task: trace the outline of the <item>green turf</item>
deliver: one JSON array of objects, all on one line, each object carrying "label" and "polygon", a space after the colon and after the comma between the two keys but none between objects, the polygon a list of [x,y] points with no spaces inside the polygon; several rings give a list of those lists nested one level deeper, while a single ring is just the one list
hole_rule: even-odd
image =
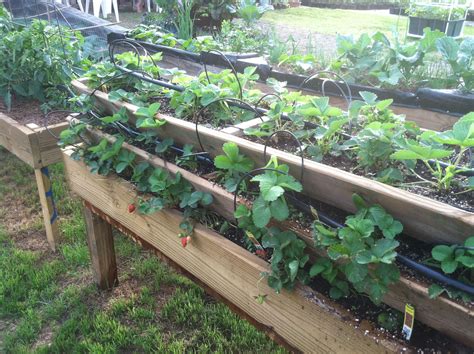
[{"label": "green turf", "polygon": [[[372,33],[379,31],[388,34],[395,30],[404,35],[406,30],[407,22],[407,17],[402,17],[370,11],[315,8],[314,7],[302,7],[273,11],[268,11],[263,16],[261,20],[274,24],[278,31],[278,24],[282,24],[293,27],[304,33],[342,34],[349,35],[347,34],[359,35],[365,32]],[[464,33],[466,35],[474,35],[474,27],[466,27]]]},{"label": "green turf", "polygon": [[[283,350],[245,321],[240,319],[225,306],[208,297],[201,289],[189,280],[175,273],[158,261],[154,255],[143,250],[127,238],[119,234],[114,235],[119,268],[119,286],[112,291],[100,291],[94,286],[86,243],[80,202],[68,193],[61,164],[51,168],[58,209],[61,216],[60,228],[65,241],[61,244],[57,253],[51,252],[48,248],[42,228],[38,197],[35,188],[33,171],[27,166],[0,147],[0,214],[5,217],[0,219],[0,353],[86,353],[147,352],[172,353],[197,352],[282,352]],[[23,213],[27,213],[28,218],[23,219]]]}]

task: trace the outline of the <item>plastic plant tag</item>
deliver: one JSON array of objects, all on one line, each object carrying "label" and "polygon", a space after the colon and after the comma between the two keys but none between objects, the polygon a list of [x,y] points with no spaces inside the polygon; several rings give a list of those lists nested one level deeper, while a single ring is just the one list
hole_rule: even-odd
[{"label": "plastic plant tag", "polygon": [[415,314],[415,310],[413,306],[406,304],[405,307],[404,324],[403,322],[402,335],[404,336],[406,340],[410,340],[413,330]]}]

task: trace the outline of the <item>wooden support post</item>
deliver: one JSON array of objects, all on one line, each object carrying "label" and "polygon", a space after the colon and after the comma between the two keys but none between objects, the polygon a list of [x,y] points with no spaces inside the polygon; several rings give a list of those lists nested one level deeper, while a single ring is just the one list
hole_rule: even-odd
[{"label": "wooden support post", "polygon": [[113,238],[111,225],[92,212],[90,209],[84,206],[84,216],[86,224],[87,238],[95,279],[99,288],[105,290],[110,289],[118,284],[117,269]]},{"label": "wooden support post", "polygon": [[48,242],[53,251],[56,251],[56,246],[59,242],[60,236],[57,220],[57,212],[54,201],[52,188],[52,184],[50,178],[48,167],[43,167],[39,169],[35,169],[35,174],[44,221],[46,232]]}]

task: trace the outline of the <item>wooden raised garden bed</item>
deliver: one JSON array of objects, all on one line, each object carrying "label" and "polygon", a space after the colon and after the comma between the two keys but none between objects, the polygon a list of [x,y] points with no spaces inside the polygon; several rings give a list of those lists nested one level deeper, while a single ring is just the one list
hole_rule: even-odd
[{"label": "wooden raised garden bed", "polygon": [[[431,300],[428,295],[429,284],[417,281],[408,276],[402,274],[400,280],[391,286],[383,299],[384,303],[400,311],[404,311],[405,304],[409,303],[415,307],[417,320],[469,346],[474,346],[474,335],[471,330],[474,325],[474,311],[466,306],[443,297],[439,297]],[[192,184],[196,190],[212,194],[214,199],[209,208],[231,222],[234,222],[233,209],[233,195],[218,185],[158,157],[149,154],[135,147],[125,143],[122,147],[127,150],[133,152],[137,157],[137,162],[146,161],[155,167],[164,168],[173,175],[180,173],[183,178]],[[107,212],[102,205],[112,205],[120,215],[125,213],[128,204],[136,200],[133,196],[133,187],[126,185],[127,194],[121,193],[116,185],[107,181],[102,183],[107,186],[107,191],[88,191],[87,183],[95,179],[103,179],[102,176],[92,178],[83,165],[65,158],[65,162],[72,184],[82,182],[82,187],[78,190],[74,189],[80,196],[101,209],[108,215],[120,222],[114,215]],[[315,257],[324,256],[314,245],[312,236],[306,231],[289,227],[302,239],[307,243],[311,253]],[[90,130],[88,134],[88,139],[95,144],[104,138],[112,142],[116,139],[97,130]],[[95,201],[94,196],[103,196],[114,200],[103,203]],[[176,238],[171,236],[171,242],[177,243]],[[77,169],[82,165],[80,174]],[[122,181],[120,188],[124,188]],[[290,226],[280,225],[284,228]],[[125,195],[129,196],[121,199]]]},{"label": "wooden raised garden bed", "polygon": [[[407,105],[396,106],[396,102],[392,107],[393,113],[406,115],[407,120],[416,122],[421,128],[439,131],[450,130],[459,118],[457,115],[435,111],[427,110],[420,107],[411,107]],[[193,60],[163,52],[163,60],[159,62],[161,67],[170,69],[178,67],[186,72],[190,75],[197,75],[203,71],[203,65]],[[284,81],[288,82],[288,87],[295,91],[307,77],[302,75],[282,73],[277,70],[271,70],[270,76],[279,81]],[[327,90],[329,94],[333,90],[333,95],[329,96],[331,105],[342,109],[347,110],[347,103],[345,99],[337,96],[341,95],[334,86],[328,84]],[[248,59],[240,59],[235,64],[237,70],[243,71],[245,67],[252,66],[256,66],[260,76],[265,76],[263,69],[259,69],[259,65],[262,65],[258,58],[250,58]],[[314,80],[305,87],[308,89],[303,91],[307,94],[321,94],[320,89],[312,86],[319,80]],[[256,87],[266,94],[273,91],[261,80]],[[387,92],[379,97],[381,99],[390,98],[389,90],[385,90]],[[209,71],[218,71],[222,69],[215,66],[209,65]],[[367,86],[364,90],[371,91]],[[358,90],[363,90],[360,86]],[[353,94],[358,92],[356,89]]]},{"label": "wooden raised garden bed", "polygon": [[62,161],[61,151],[57,145],[57,140],[55,136],[59,136],[60,132],[68,127],[68,123],[64,122],[50,125],[47,127],[40,127],[34,123],[23,125],[10,117],[0,112],[0,146],[4,147],[34,169],[43,215],[47,238],[50,246],[54,251],[59,238],[59,229],[56,221],[57,217],[57,212],[54,203],[50,178],[48,168],[49,165]]},{"label": "wooden raised garden bed", "polygon": [[[357,193],[361,195],[372,204],[380,204],[394,217],[403,223],[406,233],[425,242],[442,243],[463,243],[465,239],[471,236],[474,229],[474,214],[470,212],[406,191],[319,163],[305,159],[305,176],[302,184],[308,196],[348,212],[355,212],[352,200],[352,194]],[[221,148],[224,143],[230,141],[235,142],[240,148],[242,153],[252,158],[257,165],[265,165],[263,153],[264,146],[235,136],[200,126],[199,132],[204,149],[213,157],[221,153]],[[198,145],[195,124],[164,115],[159,115],[160,119],[168,121],[158,132],[159,136],[173,138],[176,143],[181,145],[188,144]],[[133,118],[133,113],[137,110],[136,106],[121,102],[112,102],[108,100],[108,95],[97,90],[94,94],[96,105],[109,113],[115,112],[122,107],[126,108]],[[291,173],[295,176],[299,176],[301,169],[301,157],[275,149],[267,148],[267,154],[277,156],[280,161],[290,166]],[[90,94],[91,90],[82,82],[74,80],[73,85],[78,92]]]},{"label": "wooden raised garden bed", "polygon": [[[277,295],[263,282],[258,283],[261,277],[260,273],[269,269],[266,262],[215,232],[197,224],[193,243],[184,250],[177,239],[181,217],[179,211],[167,210],[148,216],[127,213],[127,206],[138,197],[133,185],[116,176],[106,177],[91,174],[83,163],[72,160],[69,156],[72,151],[64,151],[64,158],[67,177],[72,191],[86,202],[85,217],[87,225],[89,245],[97,282],[105,289],[117,283],[117,272],[110,224],[136,239],[140,243],[150,246],[198,280],[214,293],[225,300],[241,313],[250,318],[274,338],[279,339],[295,351],[310,352],[362,352],[366,353],[395,352],[402,350],[403,346],[395,341],[377,337],[372,328],[365,330],[358,327],[353,317],[346,311],[330,300],[306,287],[300,286],[293,292],[283,292]],[[259,305],[254,298],[263,292],[268,294],[264,303]]]}]

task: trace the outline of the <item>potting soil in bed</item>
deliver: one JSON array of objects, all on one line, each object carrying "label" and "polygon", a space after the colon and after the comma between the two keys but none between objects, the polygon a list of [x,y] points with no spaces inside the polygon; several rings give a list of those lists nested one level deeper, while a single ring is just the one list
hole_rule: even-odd
[{"label": "potting soil in bed", "polygon": [[68,112],[56,112],[49,114],[46,119],[45,113],[41,109],[41,102],[34,100],[15,99],[12,103],[11,111],[9,113],[4,103],[0,101],[0,112],[23,125],[33,123],[41,127],[42,127],[59,123],[64,122],[66,117],[69,115]]}]

